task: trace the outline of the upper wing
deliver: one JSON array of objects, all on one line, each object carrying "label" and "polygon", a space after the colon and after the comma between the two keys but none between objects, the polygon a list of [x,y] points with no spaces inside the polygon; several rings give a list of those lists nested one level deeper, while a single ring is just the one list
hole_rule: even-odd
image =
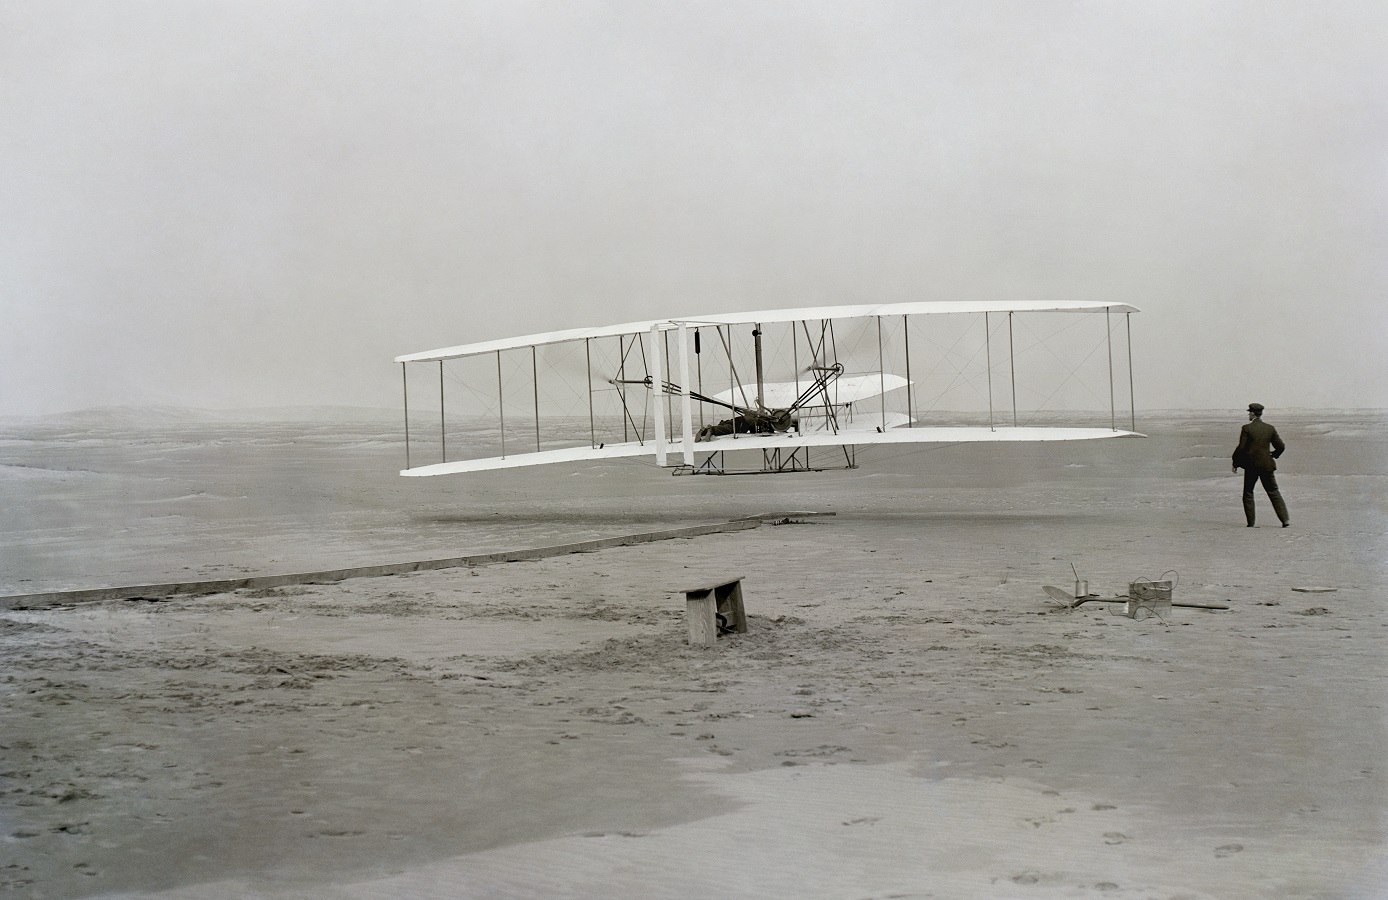
[{"label": "upper wing", "polygon": [[692,317],[648,320],[601,327],[571,329],[461,345],[399,356],[394,359],[399,363],[440,360],[570,341],[646,333],[656,327],[667,329],[683,324],[690,326],[747,324],[894,316],[1005,312],[1095,312],[1105,310],[1115,313],[1138,312],[1137,308],[1127,304],[1098,301],[919,301],[901,303],[813,307],[716,314]]}]

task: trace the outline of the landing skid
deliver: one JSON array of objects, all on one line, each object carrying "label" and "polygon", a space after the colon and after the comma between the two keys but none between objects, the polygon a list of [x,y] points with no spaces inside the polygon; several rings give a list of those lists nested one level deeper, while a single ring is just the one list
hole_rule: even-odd
[{"label": "landing skid", "polygon": [[727,451],[721,450],[709,453],[703,460],[695,465],[680,465],[672,468],[672,475],[726,475],[781,474],[795,472],[813,472],[856,469],[856,448],[851,445],[840,447],[844,459],[842,463],[825,464],[818,462],[810,464],[810,448],[804,447],[788,451],[780,448],[762,450],[762,468],[728,468],[725,457]]}]

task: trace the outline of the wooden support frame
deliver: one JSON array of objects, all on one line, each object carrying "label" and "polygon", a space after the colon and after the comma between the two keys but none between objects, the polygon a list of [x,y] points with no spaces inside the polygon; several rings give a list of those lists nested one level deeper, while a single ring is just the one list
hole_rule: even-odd
[{"label": "wooden support frame", "polygon": [[713,647],[718,637],[722,634],[748,632],[741,585],[741,576],[729,580],[683,589],[686,597],[686,611],[689,643],[693,646]]}]

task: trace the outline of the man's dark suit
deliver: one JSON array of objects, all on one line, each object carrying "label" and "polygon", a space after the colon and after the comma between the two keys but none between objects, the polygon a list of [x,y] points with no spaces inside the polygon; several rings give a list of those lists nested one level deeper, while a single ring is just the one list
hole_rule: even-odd
[{"label": "man's dark suit", "polygon": [[1276,459],[1285,451],[1285,445],[1274,427],[1259,418],[1255,418],[1242,427],[1239,442],[1233,454],[1233,466],[1244,469],[1244,486],[1242,498],[1247,524],[1251,526],[1255,522],[1254,487],[1260,480],[1279,519],[1284,525],[1289,522],[1289,514],[1275,479]]}]

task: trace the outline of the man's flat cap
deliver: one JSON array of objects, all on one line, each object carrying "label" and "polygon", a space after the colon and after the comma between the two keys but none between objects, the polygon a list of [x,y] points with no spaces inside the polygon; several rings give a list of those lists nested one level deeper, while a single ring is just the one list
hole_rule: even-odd
[{"label": "man's flat cap", "polygon": [[1248,407],[1248,411],[1255,413],[1261,414],[1264,410],[1264,405],[1257,403],[1250,403]]}]

